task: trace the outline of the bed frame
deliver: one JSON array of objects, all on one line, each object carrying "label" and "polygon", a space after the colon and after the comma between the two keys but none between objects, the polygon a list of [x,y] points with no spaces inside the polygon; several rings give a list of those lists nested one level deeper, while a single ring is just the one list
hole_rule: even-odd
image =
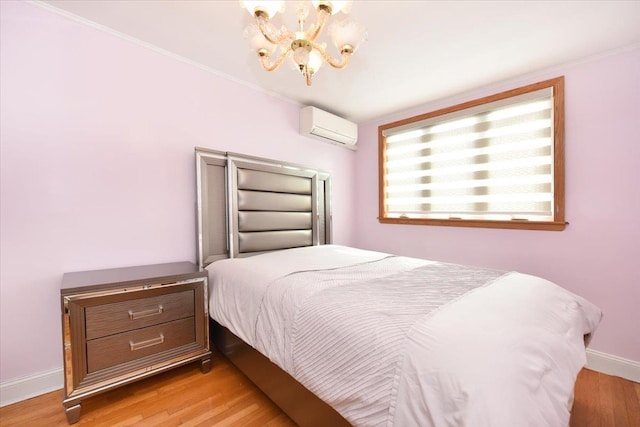
[{"label": "bed frame", "polygon": [[[331,243],[331,226],[330,179],[328,173],[303,166],[232,153],[196,148],[198,255],[199,267],[203,268],[213,262],[224,258],[249,256],[274,250]],[[350,426],[342,416],[263,355],[222,326],[210,318],[211,343],[256,385],[299,426]]]}]

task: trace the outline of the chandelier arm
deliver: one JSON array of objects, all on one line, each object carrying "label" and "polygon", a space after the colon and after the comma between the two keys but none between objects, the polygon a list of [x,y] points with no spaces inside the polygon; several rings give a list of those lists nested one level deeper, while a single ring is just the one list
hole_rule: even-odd
[{"label": "chandelier arm", "polygon": [[287,40],[291,40],[295,39],[295,34],[289,31],[284,32],[278,37],[273,37],[267,29],[266,25],[268,22],[268,20],[262,16],[256,16],[256,22],[262,34],[266,40],[273,44],[279,45],[283,43],[283,42]]},{"label": "chandelier arm", "polygon": [[312,47],[317,50],[325,61],[327,63],[333,67],[339,69],[345,68],[349,63],[353,50],[348,48],[344,48],[341,52],[341,59],[336,59],[332,58],[326,51],[326,49],[319,45],[315,43],[311,43]]},{"label": "chandelier arm", "polygon": [[260,60],[261,64],[266,71],[273,71],[277,69],[282,63],[288,55],[292,48],[288,47],[280,53],[280,55],[271,63],[269,63],[269,57],[265,55],[260,55]]},{"label": "chandelier arm", "polygon": [[309,29],[305,34],[307,41],[314,42],[322,31],[326,23],[328,18],[331,14],[330,10],[325,6],[323,7],[322,5],[318,7],[318,20],[316,24],[309,27]]}]

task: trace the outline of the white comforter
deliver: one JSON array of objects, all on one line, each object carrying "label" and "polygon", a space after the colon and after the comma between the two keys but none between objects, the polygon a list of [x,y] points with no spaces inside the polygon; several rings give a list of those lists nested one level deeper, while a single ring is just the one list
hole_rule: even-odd
[{"label": "white comforter", "polygon": [[[330,245],[269,253],[249,258],[223,260],[210,265],[210,312],[213,318],[264,354],[337,410],[354,425],[437,426],[567,426],[569,419],[569,403],[576,375],[585,362],[583,335],[594,331],[601,317],[600,311],[590,303],[543,279],[523,274],[470,269],[463,266],[450,266],[428,261]],[[435,289],[410,278],[422,270],[447,272],[450,267],[471,279],[452,280],[445,275]]]}]

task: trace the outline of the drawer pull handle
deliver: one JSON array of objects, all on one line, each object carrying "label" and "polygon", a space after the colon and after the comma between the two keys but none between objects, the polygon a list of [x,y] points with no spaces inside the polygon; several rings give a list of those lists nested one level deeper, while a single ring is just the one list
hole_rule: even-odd
[{"label": "drawer pull handle", "polygon": [[159,315],[163,313],[163,306],[159,304],[156,308],[134,312],[131,310],[128,311],[128,313],[130,320],[135,320],[141,318],[155,315]]},{"label": "drawer pull handle", "polygon": [[132,341],[129,342],[131,351],[134,351],[149,347],[156,345],[162,344],[164,341],[164,335],[162,334],[161,333],[159,337],[135,343]]}]

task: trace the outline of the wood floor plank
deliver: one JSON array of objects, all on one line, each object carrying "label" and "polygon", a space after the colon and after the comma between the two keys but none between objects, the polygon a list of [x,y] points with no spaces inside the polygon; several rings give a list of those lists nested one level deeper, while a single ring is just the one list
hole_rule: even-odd
[{"label": "wood floor plank", "polygon": [[599,391],[600,389],[600,376],[594,371],[583,369],[579,374],[576,384],[574,402],[571,419],[570,423],[571,427],[603,427],[599,415],[600,407],[599,409],[600,399]]},{"label": "wood floor plank", "polygon": [[640,388],[638,384],[630,381],[623,381],[623,397],[625,401],[628,416],[629,424],[630,426],[635,427],[640,426],[640,399],[635,393],[635,388]]},{"label": "wood floor plank", "polygon": [[[295,427],[294,423],[284,414],[225,358],[215,355],[210,373],[202,374],[197,364],[188,365],[93,397],[83,401],[80,421],[73,426],[110,427],[138,426],[169,427],[180,426],[197,427]],[[570,427],[640,427],[640,384],[584,369],[578,375]],[[62,404],[62,390],[50,393],[0,408],[0,427],[59,427],[68,426]]]},{"label": "wood floor plank", "polygon": [[638,427],[630,424],[625,396],[624,382],[620,381],[616,381],[612,379],[609,382],[612,390],[613,408],[612,410],[614,418],[614,425],[620,427]]},{"label": "wood floor plank", "polygon": [[613,387],[614,377],[608,376],[601,376],[599,389],[600,393],[600,406],[599,410],[601,422],[601,426],[605,427],[608,426],[616,426],[615,415],[614,411],[615,409],[614,386]]},{"label": "wood floor plank", "polygon": [[589,411],[589,403],[586,397],[592,380],[592,376],[586,370],[582,370],[578,376],[575,389],[575,394],[573,406],[573,413],[570,422],[570,427],[588,427],[588,422],[587,415]]}]

